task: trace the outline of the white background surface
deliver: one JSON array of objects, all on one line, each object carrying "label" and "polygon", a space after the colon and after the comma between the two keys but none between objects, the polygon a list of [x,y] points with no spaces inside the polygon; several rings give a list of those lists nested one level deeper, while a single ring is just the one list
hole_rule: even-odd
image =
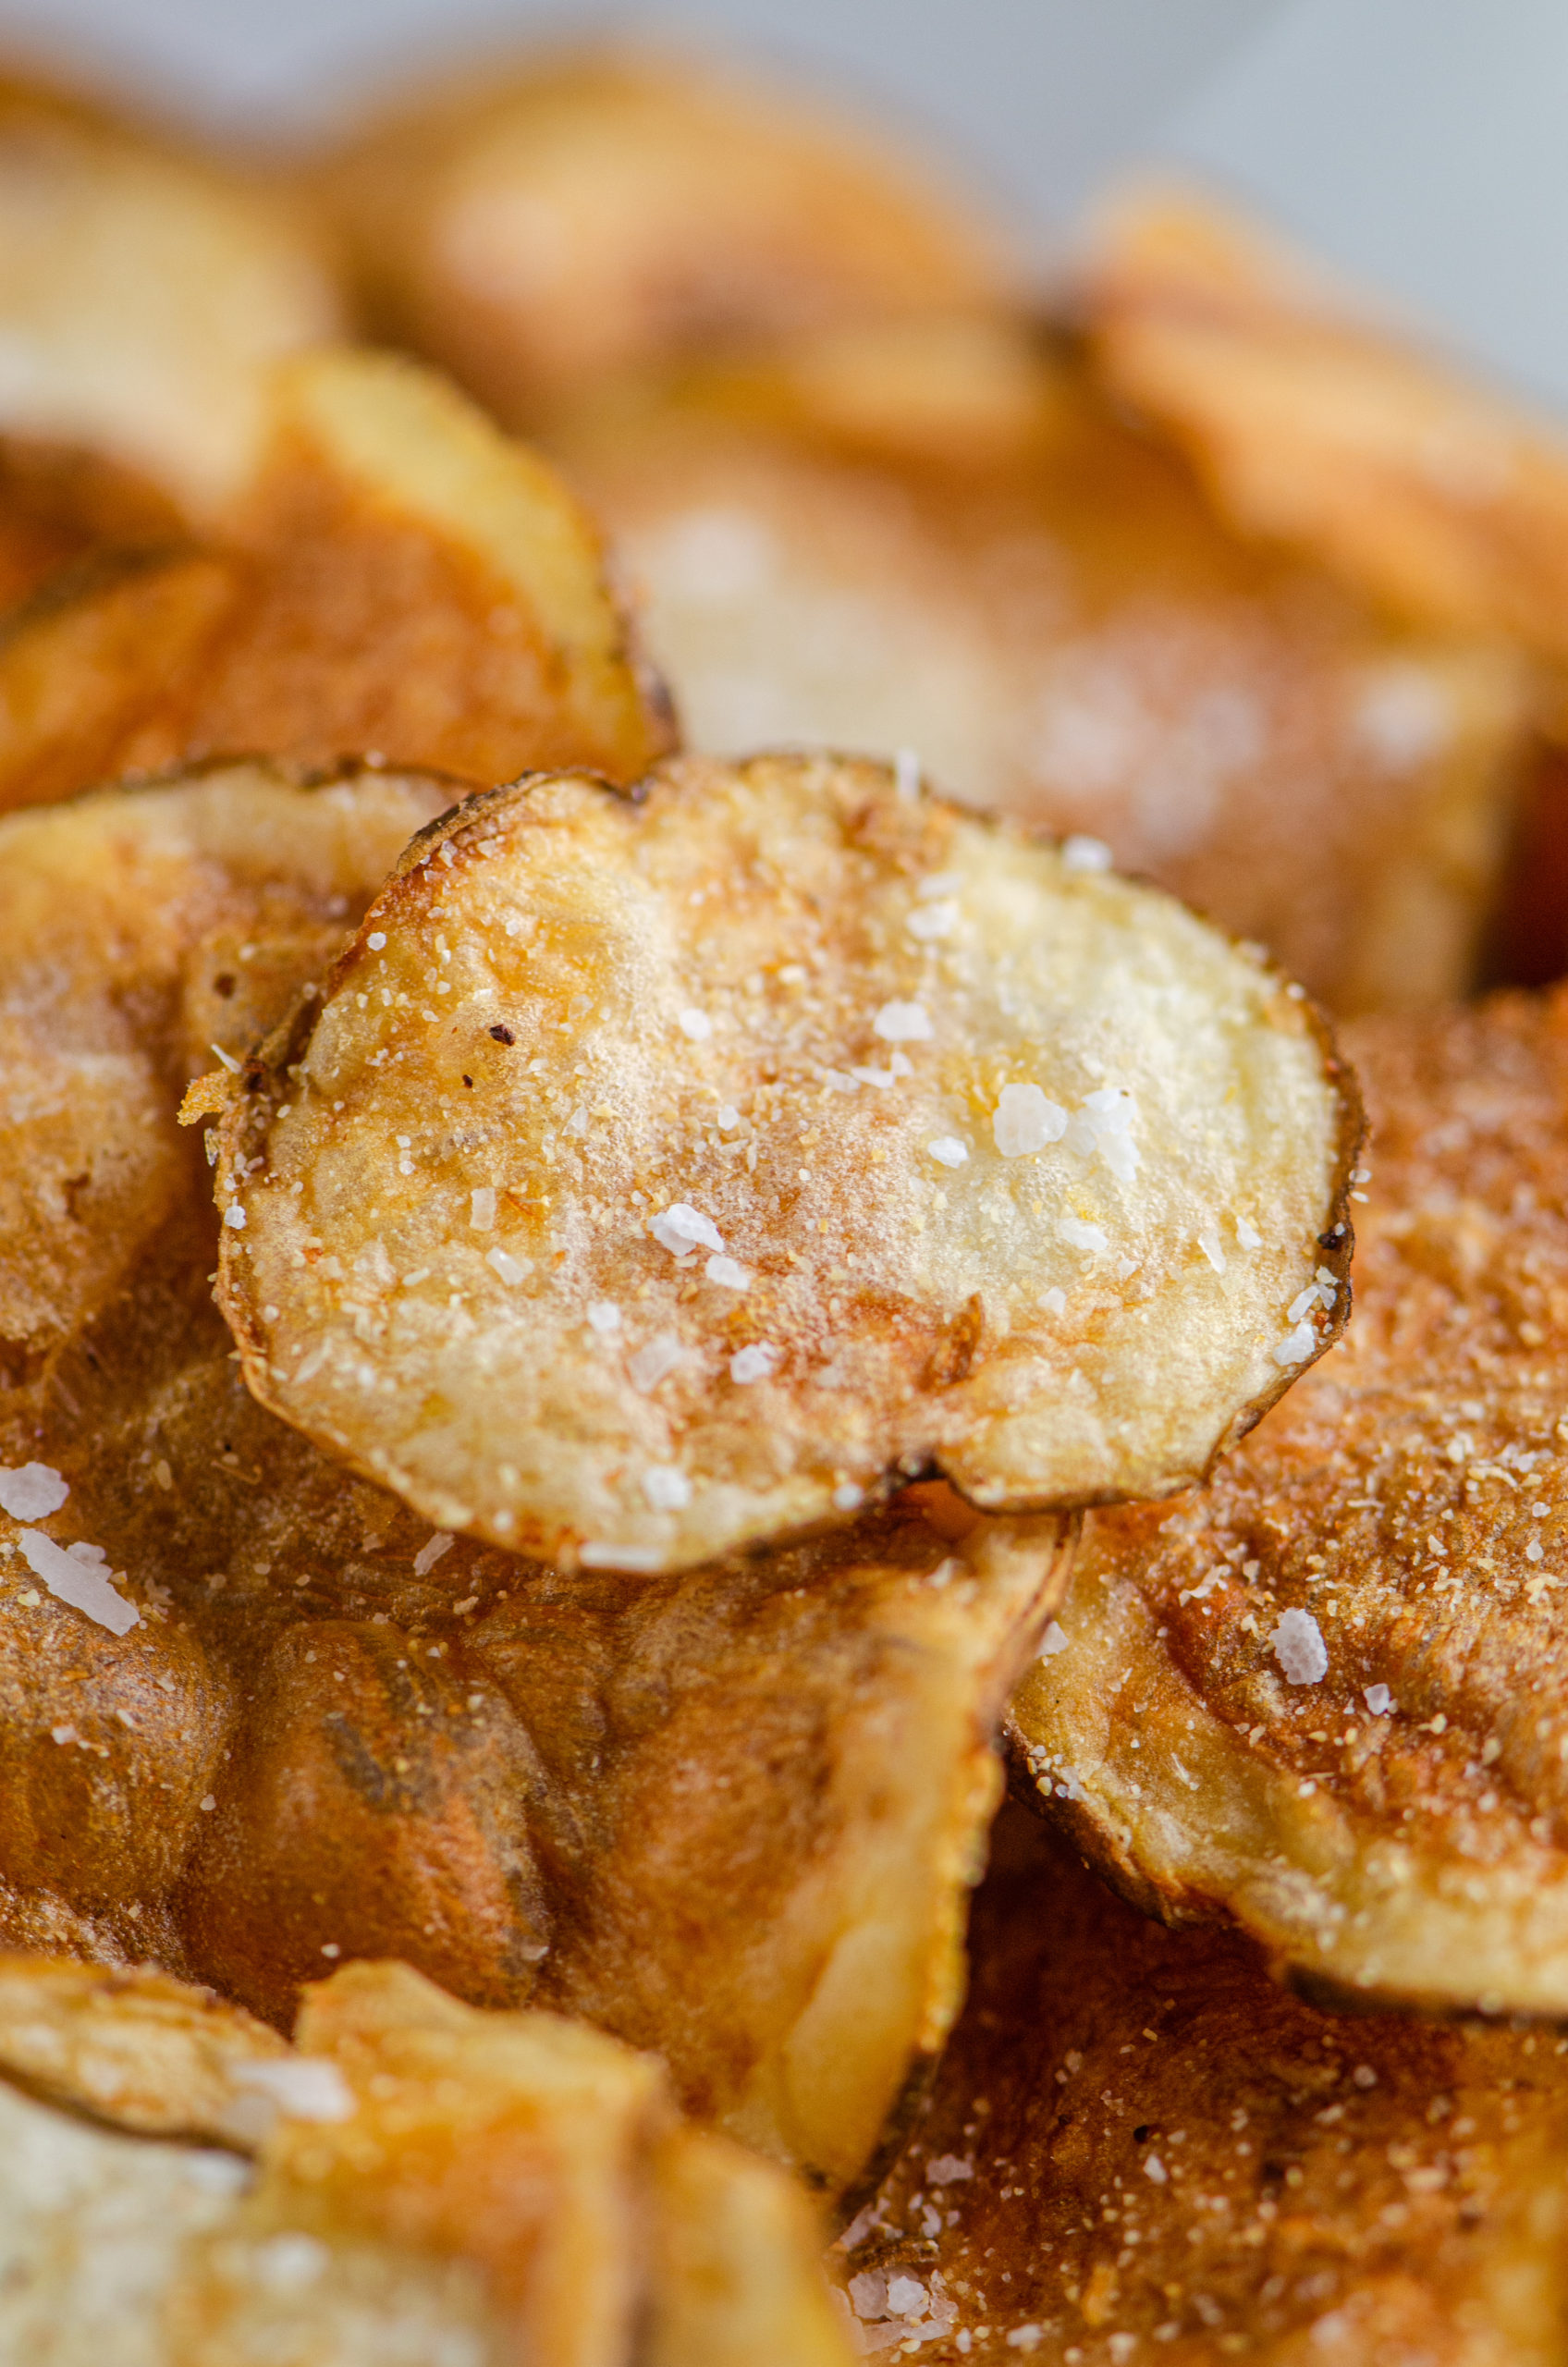
[{"label": "white background surface", "polygon": [[0,44],[86,67],[211,122],[295,129],[327,119],[355,94],[437,59],[529,38],[623,24],[780,62],[940,139],[973,176],[1032,221],[1043,247],[1118,170],[1159,153],[1182,159],[1251,198],[1262,211],[1501,376],[1568,412],[1568,0],[699,0],[608,8],[561,0],[0,0]]}]

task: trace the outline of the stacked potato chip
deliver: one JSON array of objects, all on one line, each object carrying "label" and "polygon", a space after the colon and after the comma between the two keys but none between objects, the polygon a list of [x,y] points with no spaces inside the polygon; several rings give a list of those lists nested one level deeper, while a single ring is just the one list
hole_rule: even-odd
[{"label": "stacked potato chip", "polygon": [[[1520,995],[1464,1010],[1483,961],[1549,970],[1568,901],[1509,850],[1550,842],[1566,462],[1549,438],[1397,350],[1217,215],[1174,198],[1131,204],[1048,310],[991,226],[858,131],[692,68],[609,54],[556,59],[388,117],[284,186],[20,84],[0,98],[0,2351],[67,2362],[823,2367],[857,2356],[1488,2361],[1562,2356],[1568,1751],[1553,1637],[1568,1404],[1568,1003]],[[593,516],[641,583],[634,611]]]}]

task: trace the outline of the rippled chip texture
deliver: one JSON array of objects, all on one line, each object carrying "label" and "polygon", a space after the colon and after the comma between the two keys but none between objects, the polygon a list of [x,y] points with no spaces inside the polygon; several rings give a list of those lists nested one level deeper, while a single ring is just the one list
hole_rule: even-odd
[{"label": "rippled chip texture", "polygon": [[[302,2014],[296,2050],[198,1992],[151,1975],[106,1977],[36,1957],[0,1964],[0,2229],[8,2272],[0,2294],[0,2337],[8,2355],[79,2367],[109,2355],[122,2367],[275,2367],[282,2360],[370,2367],[499,2367],[543,2357],[581,2367],[659,2367],[678,2361],[739,2367],[763,2354],[798,2367],[840,2367],[846,2352],[816,2267],[811,2211],[785,2177],[726,2140],[681,2123],[655,2065],[597,2033],[546,2015],[485,2016],[466,2008],[401,1965],[357,1965],[315,1990]],[[40,2102],[10,2083],[63,2028],[70,2049]]]},{"label": "rippled chip texture", "polygon": [[162,537],[150,547],[104,553],[52,583],[0,632],[0,807],[59,797],[109,777],[227,754],[268,754],[326,767],[349,755],[442,769],[486,786],[540,766],[580,763],[629,780],[673,742],[664,689],[643,666],[595,529],[553,470],[432,373],[391,355],[325,348],[272,373],[254,464],[201,548]]},{"label": "rippled chip texture", "polygon": [[1211,200],[1186,190],[1133,191],[1109,211],[1083,289],[1084,323],[1109,386],[1170,430],[1191,452],[1225,509],[1247,530],[1304,546],[1397,610],[1420,620],[1514,637],[1559,663],[1566,653],[1568,447],[1552,426],[1466,383],[1418,350],[1404,350],[1359,317],[1341,293]]},{"label": "rippled chip texture", "polygon": [[1130,1912],[1047,1837],[1003,1816],[991,1875],[975,1902],[972,1994],[917,2137],[876,2202],[848,2233],[840,2278],[862,2352],[893,2354],[906,2342],[935,2362],[1038,2361],[1047,2367],[1119,2367],[1155,2357],[1198,2367],[1236,2355],[1290,2367],[1327,2358],[1348,2367],[1500,2367],[1502,2361],[1549,2367],[1562,2357],[1564,2313],[1562,2148],[1568,2130],[1568,2039],[1387,2017],[1335,2018],[1278,1990],[1247,1944],[1231,1933],[1167,1932]]},{"label": "rippled chip texture", "polygon": [[709,349],[827,323],[993,306],[1015,290],[1015,274],[996,227],[874,134],[704,66],[607,50],[536,60],[389,110],[356,139],[319,180],[374,329],[443,362],[508,421],[523,423],[610,376]]},{"label": "rippled chip texture", "polygon": [[199,773],[178,783],[93,797],[0,820],[0,1460],[26,1461],[46,1378],[63,1348],[123,1284],[140,1254],[190,1187],[201,1151],[174,1123],[182,1088],[218,1056],[236,1061],[326,965],[385,876],[406,836],[450,803],[450,786],[389,772],[360,772],[312,789],[282,771],[247,764]]},{"label": "rippled chip texture", "polygon": [[256,186],[44,90],[7,80],[0,84],[0,320],[6,356],[0,435],[27,448],[86,456],[78,492],[92,492],[93,468],[114,467],[158,490],[182,517],[202,522],[218,512],[250,474],[264,428],[269,370],[281,357],[339,334],[339,301],[316,245]]},{"label": "rippled chip texture", "polygon": [[1348,1336],[1197,1494],[1179,1507],[1092,1517],[1057,1649],[1033,1671],[1013,1709],[1016,1737],[1038,1791],[1134,1896],[1170,1917],[1225,1912],[1252,1931],[1303,1980],[1331,1990],[1493,2010],[1568,2011],[1568,1748],[1561,1600],[1568,1576],[1568,1234],[1562,1193],[1568,1151],[1568,997],[1517,998],[1427,1021],[1362,1023],[1348,1039],[1366,1090],[1373,1134],[1354,1270],[1358,1311]]},{"label": "rippled chip texture", "polygon": [[678,761],[629,803],[576,778],[520,784],[416,842],[313,1012],[277,1045],[225,1123],[222,1298],[259,1397],[446,1527],[586,1566],[663,1570],[850,1511],[893,1472],[937,1465],[990,1510],[1166,1492],[1198,1476],[1334,1333],[1349,1239],[1338,1208],[1354,1117],[1347,1087],[1300,992],[1167,900],[898,789],[884,767],[782,756],[735,767]]},{"label": "rippled chip texture", "polygon": [[1178,448],[1133,423],[1084,350],[1052,348],[1017,324],[916,321],[797,340],[552,423],[551,448],[612,533],[645,592],[649,643],[675,689],[690,745],[722,755],[778,745],[913,751],[942,793],[1035,828],[1102,840],[1122,870],[1149,878],[1271,951],[1338,1012],[1424,1005],[1468,990],[1497,889],[1534,714],[1528,664],[1485,631],[1412,630],[1310,558],[1236,530]]}]

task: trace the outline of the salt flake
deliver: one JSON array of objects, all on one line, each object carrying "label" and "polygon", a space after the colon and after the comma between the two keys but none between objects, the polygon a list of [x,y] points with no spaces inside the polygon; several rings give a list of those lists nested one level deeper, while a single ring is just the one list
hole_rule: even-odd
[{"label": "salt flake", "polygon": [[745,1385],[770,1377],[777,1367],[780,1352],[775,1345],[758,1342],[742,1348],[730,1357],[729,1368],[731,1380],[738,1384]]},{"label": "salt flake", "polygon": [[1327,1650],[1318,1624],[1311,1613],[1293,1607],[1283,1612],[1268,1639],[1288,1681],[1293,1684],[1317,1684],[1326,1675],[1329,1664]]},{"label": "salt flake", "polygon": [[1083,875],[1102,873],[1109,870],[1113,862],[1112,850],[1104,841],[1085,834],[1073,834],[1063,842],[1060,852],[1063,866],[1069,873]]},{"label": "salt flake", "polygon": [[883,1041],[893,1043],[929,1040],[933,1034],[931,1021],[924,1006],[918,1002],[893,1000],[882,1005],[873,1020],[873,1032]]},{"label": "salt flake", "polygon": [[1364,1688],[1363,1697],[1368,1711],[1375,1715],[1389,1715],[1395,1707],[1390,1688],[1386,1683],[1378,1682]]},{"label": "salt flake", "polygon": [[711,1037],[713,1031],[713,1022],[705,1012],[695,1007],[686,1007],[678,1013],[678,1024],[682,1033],[691,1040],[697,1042],[704,1041]]},{"label": "salt flake", "polygon": [[1036,1153],[1062,1138],[1069,1122],[1067,1111],[1048,1098],[1036,1084],[1011,1084],[1003,1087],[992,1120],[993,1136],[998,1152],[1008,1159]]},{"label": "salt flake", "polygon": [[699,1245],[721,1253],[726,1245],[712,1220],[686,1204],[675,1203],[653,1219],[650,1229],[655,1238],[674,1255],[684,1256]]},{"label": "salt flake", "polygon": [[118,1594],[110,1581],[103,1549],[82,1543],[66,1551],[40,1531],[26,1528],[18,1533],[18,1543],[32,1573],[43,1580],[49,1592],[118,1636],[140,1623],[141,1612]]},{"label": "salt flake", "polygon": [[968,1147],[958,1136],[945,1135],[931,1140],[926,1147],[929,1156],[947,1168],[955,1169],[966,1163],[969,1157]]},{"label": "salt flake", "polygon": [[657,1510],[675,1511],[683,1509],[692,1502],[692,1484],[686,1474],[676,1466],[652,1466],[643,1474],[643,1489],[649,1504]]},{"label": "salt flake", "polygon": [[727,1256],[714,1256],[707,1260],[704,1269],[706,1278],[719,1287],[738,1292],[750,1290],[752,1278],[750,1271],[734,1259]]},{"label": "salt flake", "polygon": [[1042,1662],[1053,1658],[1069,1648],[1071,1640],[1056,1620],[1052,1620],[1047,1625],[1041,1639],[1038,1657]]},{"label": "salt flake", "polygon": [[63,1505],[71,1490],[58,1471],[46,1465],[33,1461],[18,1467],[0,1466],[0,1508],[18,1521],[31,1522],[51,1515]]},{"label": "salt flake", "polygon": [[417,1576],[425,1577],[451,1548],[455,1540],[451,1533],[437,1530],[414,1557],[413,1567]]}]

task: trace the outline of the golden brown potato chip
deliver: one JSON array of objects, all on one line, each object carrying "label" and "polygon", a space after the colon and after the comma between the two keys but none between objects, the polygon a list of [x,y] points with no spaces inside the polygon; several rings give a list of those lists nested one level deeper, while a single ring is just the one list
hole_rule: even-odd
[{"label": "golden brown potato chip", "polygon": [[[129,2367],[243,2367],[330,2359],[335,2367],[478,2367],[545,2357],[570,2367],[749,2367],[760,2357],[791,2367],[842,2367],[849,2352],[828,2306],[806,2200],[773,2167],[678,2119],[656,2066],[600,2034],[546,2015],[477,2015],[400,1965],[356,1965],[314,1991],[301,2017],[300,2052],[199,1992],[153,1975],[106,1977],[47,1960],[11,1959],[0,1970],[0,2342],[7,2357],[83,2367],[106,2356]],[[18,2089],[43,2063],[46,2103]],[[206,2143],[165,2141],[187,2127]]]},{"label": "golden brown potato chip", "polygon": [[347,149],[320,184],[374,328],[441,361],[508,420],[521,423],[603,377],[689,352],[808,327],[913,313],[992,308],[1016,292],[1016,272],[996,228],[872,134],[698,65],[602,50],[501,71],[385,115]]},{"label": "golden brown potato chip", "polygon": [[1121,868],[1148,877],[1273,952],[1340,1011],[1427,1003],[1468,990],[1502,864],[1531,713],[1527,668],[1517,654],[1477,639],[1398,628],[1317,569],[1246,541],[1216,514],[1183,460],[1132,429],[1074,358],[1045,352],[1018,332],[919,324],[796,344],[741,368],[687,374],[673,389],[557,425],[552,445],[646,588],[648,642],[674,686],[691,744],[724,755],[782,744],[913,751],[941,791],[1037,827],[1104,840]]},{"label": "golden brown potato chip", "polygon": [[26,1441],[46,1373],[63,1347],[114,1294],[189,1184],[193,1147],[174,1124],[181,1090],[218,1055],[236,1061],[326,964],[408,837],[451,801],[450,784],[387,772],[361,771],[312,789],[276,767],[247,765],[214,769],[179,782],[8,816],[0,822],[0,1452]]},{"label": "golden brown potato chip", "polygon": [[250,475],[264,424],[268,371],[282,356],[337,335],[341,318],[336,291],[312,239],[270,197],[209,164],[39,89],[0,82],[0,325],[6,358],[0,436],[45,452],[78,453],[151,482],[189,519],[206,520],[220,510]]},{"label": "golden brown potato chip", "polygon": [[0,2078],[43,2097],[144,2135],[225,2139],[234,2102],[236,2071],[287,2054],[276,2032],[207,1992],[145,1968],[128,1972],[59,1958],[0,1956]]},{"label": "golden brown potato chip", "polygon": [[182,699],[235,607],[242,588],[237,570],[214,555],[188,549],[98,553],[56,575],[0,628],[0,810],[52,802],[114,775],[150,712]]},{"label": "golden brown potato chip", "polygon": [[1047,2367],[1120,2367],[1154,2358],[1198,2367],[1235,2356],[1292,2367],[1330,2359],[1340,2367],[1483,2367],[1558,2361],[1568,2309],[1562,2162],[1568,2131],[1568,2039],[1394,2018],[1337,2019],[1274,1988],[1248,1944],[1232,1934],[1168,1932],[1133,1915],[1022,1817],[998,1825],[996,1869],[975,1902],[972,1993],[917,2138],[875,2202],[846,2235],[841,2279],[863,2353],[913,2351],[936,2363],[1035,2360]]},{"label": "golden brown potato chip", "polygon": [[1346,1340],[1217,1474],[1209,1489],[1170,1511],[1128,1511],[1091,1521],[1069,1607],[1013,1708],[1015,1733],[1039,1793],[1136,1898],[1174,1919],[1219,1912],[1236,1918],[1302,1979],[1324,1989],[1487,2010],[1568,2012],[1568,1743],[1558,1595],[1568,1576],[1568,1401],[1562,1378],[1568,1331],[1568,1238],[1561,1186],[1568,1138],[1568,1000],[1561,994],[1422,1020],[1361,1024],[1350,1039],[1367,1087],[1375,1174],[1357,1216],[1356,1318]]},{"label": "golden brown potato chip", "polygon": [[445,1527],[589,1567],[662,1570],[850,1512],[897,1471],[937,1466],[989,1510],[1163,1494],[1198,1476],[1335,1332],[1348,1241],[1339,1206],[1357,1122],[1353,1098],[1301,993],[1166,899],[898,788],[885,767],[787,756],[665,767],[629,802],[575,777],[520,784],[417,840],[314,1009],[253,1069],[224,1130],[222,1298],[259,1397]]},{"label": "golden brown potato chip", "polygon": [[442,769],[485,785],[542,766],[579,762],[630,780],[673,740],[663,688],[643,665],[594,529],[553,472],[428,372],[390,356],[331,350],[300,359],[275,374],[263,458],[210,547],[110,555],[56,581],[0,633],[0,806],[57,798],[104,778],[224,754],[265,753],[327,767],[348,754]]},{"label": "golden brown potato chip", "polygon": [[1559,662],[1568,654],[1568,446],[1548,422],[1530,418],[1361,319],[1346,298],[1209,199],[1189,191],[1149,190],[1109,210],[1082,290],[1087,328],[1108,385],[1165,425],[1192,454],[1225,510],[1246,531],[1297,544],[1380,600],[1425,623],[1513,637]]},{"label": "golden brown potato chip", "polygon": [[[143,1623],[100,1651],[117,1669],[144,1637],[183,1649],[156,1735],[193,1725],[201,1697],[190,1655],[226,1674],[235,1707],[219,1764],[185,1777],[178,1808],[137,1786],[106,1719],[80,1726],[100,1793],[182,1861],[177,1877],[146,1875],[140,1903],[170,1959],[279,2020],[301,1983],[340,1956],[396,1953],[476,2002],[554,2004],[664,2055],[685,2103],[837,2193],[854,2182],[940,2047],[961,1996],[962,1910],[1000,1784],[990,1738],[1065,1582],[1068,1525],[1051,1518],[984,1521],[942,1489],[909,1490],[887,1510],[815,1542],[628,1588],[619,1577],[555,1573],[429,1528],[382,1491],[349,1477],[247,1395],[203,1289],[210,1232],[186,1267],[183,1340],[177,1296],[142,1281],[70,1359],[40,1450],[71,1490],[47,1535],[100,1546]],[[75,1911],[98,1898],[80,1815],[58,1816],[52,1854],[21,1870]],[[0,1574],[22,1651],[55,1603],[25,1615]],[[38,1677],[37,1750],[47,1750],[47,1667]],[[14,1821],[0,1818],[0,1872],[18,1845]],[[129,1944],[124,1899],[105,1928]]]}]

